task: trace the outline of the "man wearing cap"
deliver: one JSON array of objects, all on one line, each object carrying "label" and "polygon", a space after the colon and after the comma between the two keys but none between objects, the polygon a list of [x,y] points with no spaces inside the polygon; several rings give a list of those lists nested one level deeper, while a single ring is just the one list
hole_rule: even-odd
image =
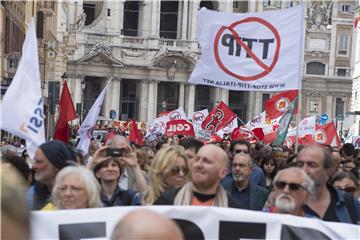
[{"label": "man wearing cap", "polygon": [[35,174],[34,176],[36,183],[30,187],[27,193],[27,197],[28,207],[33,210],[39,210],[43,208],[49,201],[54,181],[57,174],[60,170],[66,166],[75,164],[75,154],[61,141],[54,140],[52,141],[46,142],[40,145],[35,152],[34,161],[32,168]]}]

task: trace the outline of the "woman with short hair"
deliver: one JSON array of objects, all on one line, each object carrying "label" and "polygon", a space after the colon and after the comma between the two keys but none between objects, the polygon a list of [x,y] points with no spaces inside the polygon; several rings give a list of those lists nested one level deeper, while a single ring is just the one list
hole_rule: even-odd
[{"label": "woman with short hair", "polygon": [[150,184],[142,200],[143,205],[152,205],[156,199],[160,196],[161,193],[169,189],[182,187],[188,180],[190,169],[189,162],[184,149],[181,146],[173,145],[172,146],[162,147],[156,154],[154,160],[150,168],[149,175]]},{"label": "woman with short hair", "polygon": [[54,205],[56,209],[71,209],[92,208],[103,207],[100,198],[100,186],[96,179],[91,171],[86,168],[82,166],[69,166],[62,169],[56,176],[54,185],[52,193],[52,198]]}]

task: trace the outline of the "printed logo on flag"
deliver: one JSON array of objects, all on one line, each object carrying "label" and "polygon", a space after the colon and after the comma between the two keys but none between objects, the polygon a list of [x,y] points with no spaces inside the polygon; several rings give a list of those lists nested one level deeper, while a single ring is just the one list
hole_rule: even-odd
[{"label": "printed logo on flag", "polygon": [[222,124],[222,120],[224,117],[224,113],[221,109],[217,109],[215,113],[211,115],[211,119],[209,123],[207,123],[205,129],[210,131],[211,132],[215,131],[217,128],[217,126]]},{"label": "printed logo on flag", "polygon": [[173,111],[169,116],[169,120],[177,120],[181,119],[181,114],[177,111]]},{"label": "printed logo on flag", "polygon": [[327,139],[325,131],[323,129],[319,129],[315,134],[315,141],[321,144],[323,144],[327,142]]},{"label": "printed logo on flag", "polygon": [[233,121],[230,122],[225,126],[224,127],[222,130],[226,133],[229,133],[232,129],[233,125]]},{"label": "printed logo on flag", "polygon": [[276,103],[275,105],[277,110],[280,112],[285,112],[286,108],[289,106],[290,102],[290,100],[289,99],[285,97],[281,97]]},{"label": "printed logo on flag", "polygon": [[165,124],[166,123],[160,122],[154,124],[150,127],[149,132],[152,134],[154,134],[158,132],[164,132],[166,127]]},{"label": "printed logo on flag", "polygon": [[193,124],[201,125],[202,123],[205,119],[205,115],[201,112],[197,112],[193,114],[192,120]]}]

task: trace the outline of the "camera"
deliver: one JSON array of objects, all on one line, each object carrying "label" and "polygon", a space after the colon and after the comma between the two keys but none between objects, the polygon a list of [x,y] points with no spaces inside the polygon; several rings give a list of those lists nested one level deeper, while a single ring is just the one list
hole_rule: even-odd
[{"label": "camera", "polygon": [[122,157],[124,152],[124,150],[120,148],[108,148],[107,151],[107,156],[110,157]]}]

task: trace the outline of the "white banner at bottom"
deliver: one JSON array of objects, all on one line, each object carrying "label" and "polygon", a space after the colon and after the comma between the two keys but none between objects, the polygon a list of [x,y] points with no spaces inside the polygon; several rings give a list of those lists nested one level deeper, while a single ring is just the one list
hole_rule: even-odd
[{"label": "white banner at bottom", "polygon": [[144,208],[164,214],[173,219],[178,223],[186,239],[300,239],[359,239],[360,230],[359,226],[350,224],[327,222],[312,218],[302,218],[289,215],[268,213],[236,209],[232,208],[204,207],[184,206],[144,206],[142,207],[119,207],[73,210],[43,211],[36,211],[32,212],[31,217],[32,239],[109,239],[116,224],[125,214],[135,209]]}]

